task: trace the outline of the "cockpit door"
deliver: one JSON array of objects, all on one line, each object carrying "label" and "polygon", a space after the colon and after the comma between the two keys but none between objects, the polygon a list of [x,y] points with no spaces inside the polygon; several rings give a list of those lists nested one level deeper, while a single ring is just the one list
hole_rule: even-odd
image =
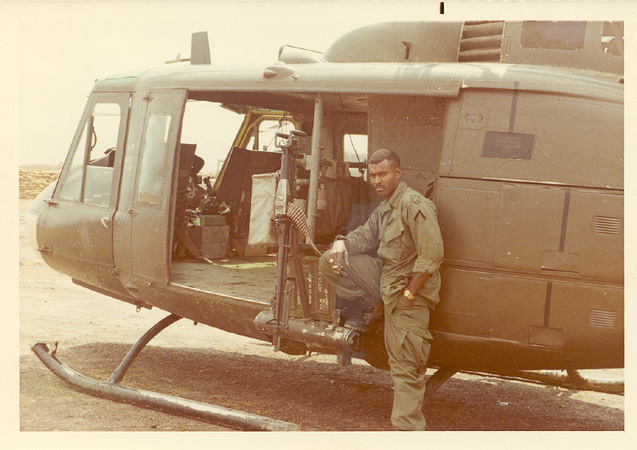
[{"label": "cockpit door", "polygon": [[173,181],[176,150],[178,146],[181,117],[183,112],[186,98],[186,90],[151,90],[143,99],[149,103],[146,112],[138,163],[131,216],[131,235],[132,261],[134,277],[137,281],[135,289],[143,290],[151,282],[168,283],[168,274],[171,245],[171,193]]},{"label": "cockpit door", "polygon": [[121,285],[113,272],[113,217],[118,198],[122,156],[128,122],[130,93],[115,93],[101,94],[95,93],[90,96],[54,193],[48,207],[39,218],[38,229],[38,242],[44,258],[50,258],[51,265],[80,281],[109,290],[121,290]]}]

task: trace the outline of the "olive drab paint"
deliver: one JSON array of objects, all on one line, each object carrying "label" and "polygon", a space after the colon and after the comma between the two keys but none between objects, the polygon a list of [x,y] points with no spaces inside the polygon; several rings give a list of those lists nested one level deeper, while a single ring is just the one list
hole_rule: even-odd
[{"label": "olive drab paint", "polygon": [[[157,307],[200,323],[265,341],[272,339],[270,301],[274,296],[276,263],[266,241],[259,248],[247,246],[251,219],[269,227],[271,217],[249,217],[253,174],[276,173],[279,154],[263,151],[259,133],[279,121],[307,133],[296,159],[295,205],[311,219],[311,238],[319,245],[328,245],[337,232],[362,222],[378,202],[361,177],[368,153],[387,147],[401,156],[404,182],[435,202],[445,249],[440,303],[430,319],[434,342],[429,363],[436,366],[487,371],[529,369],[615,368],[624,366],[623,63],[623,22],[453,22],[384,23],[353,31],[339,39],[322,55],[292,48],[282,49],[277,65],[236,70],[208,60],[199,35],[192,64],[177,63],[142,72],[103,78],[96,82],[53,195],[36,201],[47,202],[37,220],[37,244],[45,261],[81,285],[140,307]],[[285,351],[300,353],[314,350],[339,355],[339,362],[347,363],[349,357],[361,357],[384,368],[382,332],[364,340],[339,326],[336,299],[318,269],[318,259],[299,237],[299,264],[278,269],[287,270],[286,325],[277,330]],[[185,108],[195,102],[212,102],[246,116],[227,158],[208,194],[215,213],[193,217],[186,210],[195,188],[188,178],[202,143],[181,141]],[[94,107],[99,104],[117,105],[120,112],[110,130],[113,144],[109,154],[95,154],[92,140],[85,138],[101,120]],[[202,249],[192,248],[187,227],[202,227],[197,234],[225,242],[232,253],[218,260],[187,259]],[[343,163],[350,134],[363,136],[368,149]],[[210,217],[223,216],[223,223],[201,224]]]}]

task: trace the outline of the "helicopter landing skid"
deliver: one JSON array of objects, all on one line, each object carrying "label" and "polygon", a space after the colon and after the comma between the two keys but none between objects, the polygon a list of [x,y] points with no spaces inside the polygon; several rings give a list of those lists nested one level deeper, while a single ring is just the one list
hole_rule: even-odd
[{"label": "helicopter landing skid", "polygon": [[31,342],[31,349],[47,368],[62,380],[78,390],[91,395],[131,404],[172,414],[194,418],[207,422],[221,425],[236,429],[256,431],[295,431],[312,430],[301,425],[296,424],[196,401],[149,391],[124,386],[119,383],[126,372],[140,352],[155,335],[182,317],[171,314],[160,321],[150,329],[134,344],[120,364],[110,377],[105,381],[89,378],[77,372],[57,359],[56,354],[58,342],[37,341]]}]

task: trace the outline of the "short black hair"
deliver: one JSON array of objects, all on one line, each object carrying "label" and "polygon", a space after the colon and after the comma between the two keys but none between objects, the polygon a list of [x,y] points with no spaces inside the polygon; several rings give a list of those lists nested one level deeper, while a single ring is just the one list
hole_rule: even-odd
[{"label": "short black hair", "polygon": [[368,164],[379,164],[384,160],[388,160],[391,165],[395,167],[401,167],[400,159],[396,153],[388,149],[379,149],[372,154],[369,160]]}]

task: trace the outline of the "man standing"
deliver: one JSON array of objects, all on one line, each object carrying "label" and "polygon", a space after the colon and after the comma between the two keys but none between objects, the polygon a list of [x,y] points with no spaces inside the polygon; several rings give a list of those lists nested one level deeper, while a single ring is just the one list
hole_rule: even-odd
[{"label": "man standing", "polygon": [[434,204],[402,181],[402,171],[398,156],[390,150],[381,149],[372,154],[368,167],[368,177],[376,193],[385,199],[373,212],[365,224],[335,241],[331,249],[321,257],[320,266],[324,277],[333,284],[337,296],[344,302],[362,303],[364,311],[361,317],[348,320],[343,326],[363,330],[381,318],[384,304],[385,341],[394,388],[394,399],[391,420],[397,430],[424,430],[426,425],[422,407],[426,385],[425,372],[433,335],[428,330],[430,313],[439,301],[440,280],[439,267],[443,260],[443,247]]}]

